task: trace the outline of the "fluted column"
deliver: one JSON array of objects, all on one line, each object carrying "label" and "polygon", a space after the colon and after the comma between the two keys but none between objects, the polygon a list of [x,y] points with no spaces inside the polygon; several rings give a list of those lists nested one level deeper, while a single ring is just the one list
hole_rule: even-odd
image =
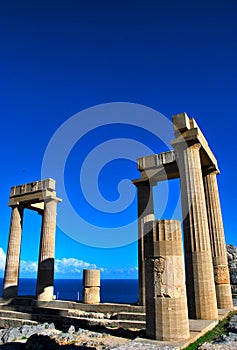
[{"label": "fluted column", "polygon": [[185,282],[184,263],[182,245],[182,238],[180,222],[175,220],[161,220],[147,223],[145,228],[150,227],[150,231],[145,238],[146,276],[146,334],[148,338],[159,340],[175,341],[189,338],[189,326]]},{"label": "fluted column", "polygon": [[37,290],[37,300],[48,301],[52,300],[54,287],[54,265],[55,243],[56,215],[57,199],[50,199],[45,201],[44,210],[42,221],[41,236],[40,245],[39,260],[38,267]]},{"label": "fluted column", "polygon": [[134,182],[137,188],[138,212],[138,305],[145,305],[145,268],[144,247],[144,223],[149,221],[154,220],[154,210],[153,197],[152,186],[149,180],[145,180],[147,181],[142,181]]},{"label": "fluted column", "polygon": [[214,275],[216,291],[217,302],[218,308],[223,309],[229,309],[233,308],[232,296],[231,291],[229,272],[228,267],[226,245],[225,241],[224,232],[221,209],[219,195],[217,180],[216,176],[216,172],[211,172],[203,177],[206,200],[207,211],[210,236],[211,241],[212,255],[214,270]]},{"label": "fluted column", "polygon": [[16,297],[18,294],[19,267],[20,261],[21,238],[22,236],[23,214],[23,207],[18,205],[12,207],[11,220],[10,227],[8,247],[6,261],[4,280],[3,293],[2,292],[4,298]]},{"label": "fluted column", "polygon": [[187,297],[188,301],[189,317],[196,319],[215,319],[218,317],[212,260],[206,205],[202,175],[200,156],[200,143],[188,145],[184,142],[173,144],[176,150],[178,164],[180,176],[184,235],[186,270]]}]

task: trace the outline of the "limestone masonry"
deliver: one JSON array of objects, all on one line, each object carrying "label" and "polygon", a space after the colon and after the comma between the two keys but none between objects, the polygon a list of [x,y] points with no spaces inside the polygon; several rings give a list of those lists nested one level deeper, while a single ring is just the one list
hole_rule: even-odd
[{"label": "limestone masonry", "polygon": [[[180,178],[180,185],[182,204],[185,263],[187,299],[189,318],[206,320],[218,318],[218,309],[232,309],[233,307],[228,267],[227,256],[218,189],[216,177],[219,172],[217,161],[195,120],[188,117],[186,113],[182,113],[173,116],[173,122],[175,139],[170,142],[175,150],[140,158],[137,162],[141,177],[133,181],[137,188],[138,198],[138,219],[139,299],[139,304],[144,305],[148,302],[146,309],[147,325],[153,316],[157,303],[155,295],[152,304],[146,294],[151,287],[150,278],[155,286],[154,277],[149,269],[145,268],[147,259],[151,258],[145,255],[156,239],[151,240],[146,237],[150,235],[150,225],[153,225],[154,216],[153,193],[152,188],[161,181]],[[152,330],[152,337],[162,337],[159,332],[157,320],[152,323],[156,330]],[[166,260],[165,253],[152,257],[158,261]],[[171,323],[175,334],[175,325]],[[170,274],[175,274],[171,269]],[[148,270],[150,275],[146,276]],[[149,287],[145,288],[148,282]]]},{"label": "limestone masonry", "polygon": [[[231,287],[233,294],[237,294],[237,248],[228,245],[228,261],[222,218],[217,180],[219,172],[217,161],[195,120],[184,113],[173,115],[174,139],[170,141],[174,150],[139,158],[137,162],[140,178],[132,180],[137,189],[138,209],[138,276],[139,280],[138,303],[135,307],[145,312],[147,338],[164,341],[181,341],[190,338],[190,320],[218,320],[218,309],[233,310]],[[25,208],[37,211],[42,217],[36,296],[37,302],[52,302],[54,283],[54,254],[57,204],[62,200],[56,197],[54,179],[45,179],[11,188],[9,205],[12,209],[3,291],[3,298],[8,299],[18,297],[18,281],[23,217]],[[180,179],[183,224],[183,239],[182,241],[181,224],[176,220],[155,220],[154,213],[153,188],[160,182],[176,178]],[[100,308],[100,270],[83,270],[83,306]],[[228,262],[231,270],[229,275]],[[181,247],[184,240],[184,249]]]},{"label": "limestone masonry", "polygon": [[45,179],[47,180],[38,181],[18,186],[15,186],[11,188],[9,205],[12,209],[7,255],[4,279],[3,292],[3,297],[8,298],[16,297],[18,293],[19,267],[20,259],[20,253],[23,219],[24,208],[27,208],[38,212],[42,217],[42,221],[39,256],[38,266],[37,289],[37,300],[48,301],[52,300],[54,284],[54,258],[55,240],[56,218],[56,204],[62,200],[56,197],[55,186],[55,181],[52,179]]}]

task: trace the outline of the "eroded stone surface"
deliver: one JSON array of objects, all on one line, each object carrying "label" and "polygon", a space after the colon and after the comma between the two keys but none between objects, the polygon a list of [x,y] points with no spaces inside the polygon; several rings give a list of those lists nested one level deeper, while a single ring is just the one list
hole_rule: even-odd
[{"label": "eroded stone surface", "polygon": [[237,294],[237,247],[232,245],[227,244],[227,253],[228,263],[230,275],[230,280],[232,291],[233,294]]}]

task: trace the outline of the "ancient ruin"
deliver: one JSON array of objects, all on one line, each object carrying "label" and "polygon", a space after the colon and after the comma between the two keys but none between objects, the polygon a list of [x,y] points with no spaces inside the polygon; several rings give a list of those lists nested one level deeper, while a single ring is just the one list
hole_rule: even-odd
[{"label": "ancient ruin", "polygon": [[83,272],[83,302],[87,304],[95,304],[100,302],[100,270],[92,270],[84,269]]},{"label": "ancient ruin", "polygon": [[216,176],[219,172],[217,162],[206,140],[194,119],[183,113],[173,116],[173,122],[175,139],[170,142],[175,150],[140,158],[138,160],[138,168],[141,173],[141,178],[133,181],[137,188],[138,196],[138,218],[139,250],[138,254],[139,260],[139,305],[145,305],[145,281],[146,277],[145,268],[145,236],[144,223],[154,220],[154,215],[152,187],[161,181],[180,178],[180,183],[182,203],[185,256],[186,282],[189,317],[195,319],[217,319],[217,308],[233,308],[228,268],[227,257]]},{"label": "ancient ruin", "polygon": [[45,179],[47,180],[38,181],[18,186],[15,186],[11,188],[9,205],[12,209],[9,237],[3,289],[3,298],[17,297],[18,293],[19,267],[22,230],[24,209],[36,210],[42,217],[41,235],[38,266],[37,289],[36,294],[38,300],[48,301],[52,300],[54,285],[54,258],[55,240],[56,218],[56,211],[57,203],[62,200],[56,197],[55,186],[55,181],[52,179]]},{"label": "ancient ruin", "polygon": [[159,220],[157,221],[150,221],[145,224],[145,231],[148,232],[144,238],[145,271],[146,275],[145,287],[146,297],[146,336],[152,339],[174,341],[190,338],[189,327],[186,292],[183,254],[182,243],[182,238],[180,222],[175,220]]},{"label": "ancient ruin", "polygon": [[[139,286],[138,305],[100,304],[100,270],[83,270],[83,303],[77,305],[53,300],[54,276],[54,253],[57,203],[61,201],[56,195],[54,180],[48,179],[17,186],[11,188],[9,205],[12,209],[3,291],[3,297],[6,299],[18,297],[18,286],[21,240],[24,209],[34,210],[42,216],[41,236],[39,254],[36,300],[27,306],[32,313],[37,306],[45,307],[44,301],[50,302],[52,309],[46,311],[62,320],[60,312],[55,315],[55,310],[58,306],[64,316],[64,321],[77,322],[81,310],[110,313],[117,312],[117,318],[103,320],[102,325],[114,325],[143,328],[145,323],[147,338],[164,341],[182,341],[190,338],[191,328],[188,317],[194,320],[214,320],[213,328],[218,319],[218,309],[232,310],[233,306],[225,240],[217,181],[216,177],[219,173],[217,162],[206,140],[194,119],[183,113],[173,116],[174,138],[171,143],[174,150],[139,158],[137,162],[141,177],[132,181],[137,188],[138,210],[138,268]],[[153,189],[160,181],[180,178],[180,186],[182,206],[184,250],[182,246],[182,238],[180,222],[171,218],[164,220],[155,220],[154,212]],[[34,319],[44,320],[44,316],[40,311]],[[236,284],[236,264],[232,265],[235,278],[234,285]],[[229,252],[229,260],[233,258],[233,254]],[[130,321],[125,317],[131,317]]]}]

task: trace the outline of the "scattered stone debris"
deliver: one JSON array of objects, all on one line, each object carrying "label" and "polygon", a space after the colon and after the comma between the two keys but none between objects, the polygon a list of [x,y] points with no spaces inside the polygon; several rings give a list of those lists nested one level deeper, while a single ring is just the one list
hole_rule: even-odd
[{"label": "scattered stone debris", "polygon": [[[58,330],[53,323],[44,323],[35,325],[25,325],[18,327],[12,327],[5,329],[0,329],[0,346],[1,350],[173,350],[178,349],[176,346],[155,344],[141,339],[139,337],[145,338],[141,330],[127,330],[119,328],[115,330],[101,331],[78,328],[72,325],[65,330]],[[233,350],[237,349],[237,313],[231,317],[226,327],[227,333],[220,336],[214,341],[210,342],[206,342],[197,348],[200,350]]]},{"label": "scattered stone debris", "polygon": [[227,334],[223,334],[216,339],[215,341],[203,343],[198,349],[203,350],[219,350],[217,349],[224,350],[236,350],[237,348],[237,315],[233,315],[227,325]]},{"label": "scattered stone debris", "polygon": [[113,318],[115,314],[110,313],[92,312],[80,311],[82,310],[69,309],[68,311],[68,315],[71,316],[81,317],[85,318],[100,319],[109,319]]},{"label": "scattered stone debris", "polygon": [[[130,341],[129,338],[111,335],[109,333],[92,331],[80,328],[76,329],[72,324],[67,331],[61,331],[56,329],[53,323],[49,324],[45,323],[31,326],[29,325],[25,325],[15,328],[11,327],[6,329],[0,329],[0,342],[1,350],[45,350],[64,349],[69,350],[73,349],[78,350],[86,349],[91,350],[109,350]],[[124,330],[124,335],[126,335],[126,330]]]},{"label": "scattered stone debris", "polygon": [[227,253],[228,263],[230,275],[230,281],[232,290],[232,294],[236,295],[237,293],[237,247],[229,244],[227,246]]},{"label": "scattered stone debris", "polygon": [[162,346],[154,344],[141,342],[136,341],[136,342],[131,341],[131,342],[125,344],[115,348],[110,349],[113,350],[177,350],[181,349],[174,346],[162,345]]}]

